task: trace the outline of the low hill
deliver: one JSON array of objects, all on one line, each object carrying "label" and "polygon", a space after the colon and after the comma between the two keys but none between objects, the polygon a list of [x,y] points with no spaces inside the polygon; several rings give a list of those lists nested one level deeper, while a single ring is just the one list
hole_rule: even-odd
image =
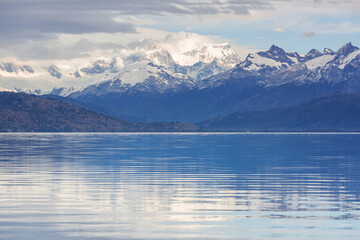
[{"label": "low hill", "polygon": [[132,122],[124,120],[108,117],[99,113],[85,109],[57,99],[40,97],[23,93],[4,92],[0,92],[0,131],[3,132],[110,132],[123,131],[127,132],[132,131],[193,131],[198,130],[196,126],[192,124],[176,122],[164,123],[166,122],[145,124]]},{"label": "low hill", "polygon": [[344,94],[339,93],[331,95],[325,96],[308,101],[296,107],[281,109],[276,109],[263,111],[243,112],[237,112],[201,122],[197,124],[202,130],[221,131],[360,131],[360,94]]}]

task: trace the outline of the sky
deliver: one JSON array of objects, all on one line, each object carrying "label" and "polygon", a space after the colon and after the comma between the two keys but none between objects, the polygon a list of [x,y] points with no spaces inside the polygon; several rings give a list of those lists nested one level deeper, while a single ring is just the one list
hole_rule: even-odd
[{"label": "sky", "polygon": [[0,0],[0,58],[6,59],[33,60],[68,59],[86,57],[90,51],[93,54],[114,54],[119,50],[129,48],[132,42],[142,39],[163,39],[171,33],[182,32],[189,32],[204,35],[219,42],[231,42],[242,57],[250,52],[267,49],[273,44],[280,46],[289,52],[296,52],[305,53],[313,48],[321,50],[328,48],[336,50],[349,41],[360,48],[360,0],[150,0],[13,0]]}]

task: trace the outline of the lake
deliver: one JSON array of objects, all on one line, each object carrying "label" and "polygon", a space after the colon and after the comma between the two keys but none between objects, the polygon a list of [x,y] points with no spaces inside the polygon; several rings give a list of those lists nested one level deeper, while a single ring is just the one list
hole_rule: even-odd
[{"label": "lake", "polygon": [[123,133],[113,134],[20,134],[2,133],[0,137],[0,239],[205,239],[343,239],[360,239],[360,134],[243,134],[140,134]]}]

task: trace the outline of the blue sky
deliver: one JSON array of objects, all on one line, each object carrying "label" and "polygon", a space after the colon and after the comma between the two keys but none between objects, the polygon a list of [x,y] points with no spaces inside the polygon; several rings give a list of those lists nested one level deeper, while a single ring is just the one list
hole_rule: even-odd
[{"label": "blue sky", "polygon": [[[79,46],[79,42],[86,40],[89,48],[108,48],[112,46],[119,48],[126,46],[126,42],[139,38],[152,38],[160,33],[187,31],[210,36],[221,41],[230,41],[244,52],[262,49],[267,49],[273,44],[278,45],[288,51],[297,51],[305,53],[314,48],[322,50],[326,47],[336,50],[346,43],[351,42],[355,45],[360,46],[360,0],[200,0],[130,0],[27,0],[0,0],[0,55],[4,57],[22,58],[27,59],[65,58],[77,57],[75,48]],[[82,49],[86,51],[85,45],[81,45]]]}]

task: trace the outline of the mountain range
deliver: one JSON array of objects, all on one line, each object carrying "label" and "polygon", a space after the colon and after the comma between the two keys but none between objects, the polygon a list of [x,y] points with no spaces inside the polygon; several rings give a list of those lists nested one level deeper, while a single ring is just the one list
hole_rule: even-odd
[{"label": "mountain range", "polygon": [[349,42],[337,51],[326,49],[322,52],[311,50],[307,55],[301,55],[297,53],[287,53],[281,48],[273,46],[267,51],[263,51],[253,54],[249,54],[245,60],[239,63],[234,67],[222,72],[200,80],[195,80],[191,78],[181,79],[168,76],[162,79],[156,78],[150,78],[133,86],[123,85],[120,79],[107,81],[92,85],[80,91],[72,93],[67,96],[87,103],[97,104],[130,116],[141,116],[156,121],[180,121],[195,122],[238,111],[253,111],[296,106],[304,101],[339,91],[345,93],[358,93],[360,89],[360,50]]},{"label": "mountain range", "polygon": [[[9,90],[50,96],[111,117],[140,122],[201,122],[201,126],[216,126],[212,124],[202,125],[207,121],[213,121],[220,116],[230,116],[236,112],[258,113],[274,109],[290,109],[323,96],[328,96],[340,93],[344,95],[360,93],[360,49],[349,42],[336,51],[326,48],[322,52],[312,48],[307,54],[288,52],[273,44],[268,50],[249,54],[242,61],[230,43],[215,43],[195,34],[185,34],[174,41],[160,43],[147,39],[139,40],[131,49],[127,49],[115,56],[100,57],[85,59],[77,59],[59,63],[41,62],[31,64],[15,62],[0,62],[0,90]],[[236,129],[244,129],[237,126]]]},{"label": "mountain range", "polygon": [[170,35],[164,42],[159,42],[149,39],[142,39],[136,42],[129,43],[129,47],[122,50],[113,55],[84,57],[76,59],[64,60],[30,61],[25,62],[0,60],[0,67],[1,87],[36,94],[52,94],[66,96],[74,92],[80,91],[91,85],[107,82],[121,83],[122,88],[131,88],[140,85],[145,82],[157,82],[158,91],[171,88],[176,88],[179,83],[189,86],[193,86],[194,82],[218,73],[235,66],[240,60],[240,58],[230,43],[217,43],[200,35],[187,33],[179,33],[175,36]]}]

